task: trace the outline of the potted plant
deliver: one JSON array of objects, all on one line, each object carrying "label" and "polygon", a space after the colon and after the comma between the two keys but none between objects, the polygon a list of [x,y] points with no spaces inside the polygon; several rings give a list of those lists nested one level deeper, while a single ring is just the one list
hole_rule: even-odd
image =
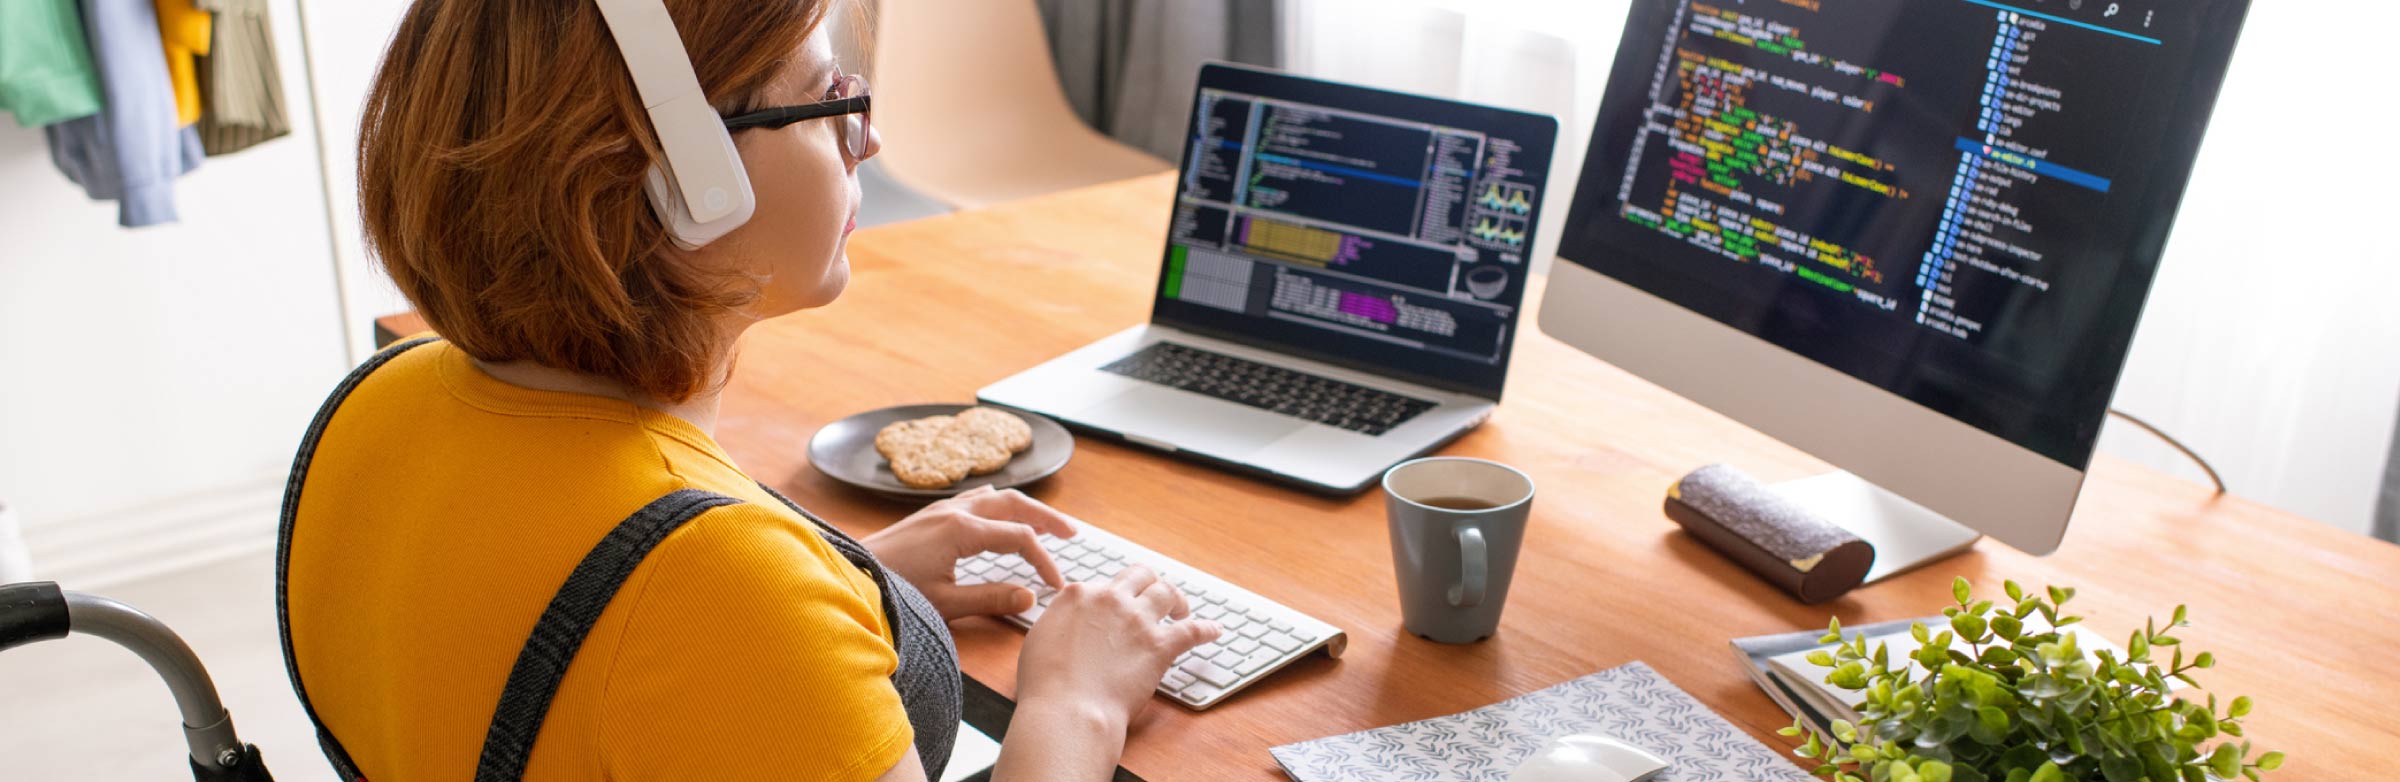
[{"label": "potted plant", "polygon": [[1837,617],[1823,642],[1839,646],[1812,654],[1810,661],[1833,669],[1826,683],[1858,695],[1860,724],[1835,720],[1829,736],[1808,731],[1800,721],[1780,732],[1787,736],[1810,735],[1795,753],[1820,762],[1813,773],[1836,782],[2205,782],[2245,778],[2254,782],[2283,763],[2282,752],[2253,755],[2240,723],[2253,707],[2250,698],[2191,700],[2170,693],[2170,681],[2198,688],[2192,674],[2216,664],[2208,651],[2187,656],[2172,630],[2187,625],[2185,607],[2177,606],[2163,632],[2153,619],[2130,637],[2122,658],[2110,650],[2083,650],[2064,628],[2083,620],[2062,610],[2075,594],[2073,588],[2049,587],[2044,595],[2029,594],[2013,581],[2004,584],[2010,607],[1974,599],[1966,579],[1955,580],[1947,628],[1911,627],[1917,650],[1896,660],[1885,643],[1870,649],[1865,637],[1844,640]]}]

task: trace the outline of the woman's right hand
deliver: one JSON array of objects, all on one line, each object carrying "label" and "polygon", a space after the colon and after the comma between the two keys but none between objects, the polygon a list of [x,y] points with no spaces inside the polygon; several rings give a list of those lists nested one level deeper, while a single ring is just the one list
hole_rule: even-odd
[{"label": "woman's right hand", "polygon": [[1107,581],[1067,584],[1031,629],[1021,651],[1018,669],[1018,700],[1021,705],[1057,707],[1105,719],[1118,734],[1107,738],[1120,741],[1125,727],[1144,706],[1174,660],[1190,649],[1218,638],[1223,629],[1214,622],[1189,618],[1189,607],[1180,591],[1146,567],[1132,564]]}]

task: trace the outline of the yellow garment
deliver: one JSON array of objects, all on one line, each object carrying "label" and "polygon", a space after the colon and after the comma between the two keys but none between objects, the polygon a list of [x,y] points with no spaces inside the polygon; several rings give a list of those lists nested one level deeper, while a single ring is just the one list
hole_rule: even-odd
[{"label": "yellow garment", "polygon": [[741,472],[710,437],[678,418],[617,400],[521,388],[497,381],[446,341],[403,352],[358,385],[324,430],[306,477],[289,550],[287,593],[293,656],[313,708],[373,782],[470,779],[506,677],[539,614],[591,546],[633,511],[671,491],[692,487],[744,500],[707,511],[665,538],[615,595],[569,668],[532,753],[525,780],[627,780],[872,779],[913,749],[913,732],[890,676],[899,664],[877,585],[795,514]]},{"label": "yellow garment", "polygon": [[188,126],[198,121],[203,111],[194,56],[209,54],[212,24],[211,15],[194,7],[192,0],[154,0],[162,39],[166,64],[175,95],[178,113],[178,126]]}]

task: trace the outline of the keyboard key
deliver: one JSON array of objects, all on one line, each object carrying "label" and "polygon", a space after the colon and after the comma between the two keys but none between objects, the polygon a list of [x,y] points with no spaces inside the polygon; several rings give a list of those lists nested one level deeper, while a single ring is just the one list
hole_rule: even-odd
[{"label": "keyboard key", "polygon": [[1282,653],[1272,649],[1260,649],[1244,656],[1231,666],[1239,673],[1245,675],[1257,672],[1271,665],[1284,657]]},{"label": "keyboard key", "polygon": [[1213,686],[1205,682],[1196,682],[1182,689],[1177,694],[1187,702],[1195,704],[1202,703],[1214,698],[1224,691],[1217,686]]},{"label": "keyboard key", "polygon": [[1275,631],[1286,633],[1295,633],[1295,627],[1283,621],[1276,620],[1268,622],[1268,626]]},{"label": "keyboard key", "polygon": [[1238,635],[1247,638],[1256,639],[1273,632],[1266,622],[1252,621],[1243,624],[1238,631]]},{"label": "keyboard key", "polygon": [[1197,678],[1191,674],[1181,670],[1171,669],[1164,675],[1163,683],[1171,689],[1181,690],[1196,682]]},{"label": "keyboard key", "polygon": [[1206,660],[1196,660],[1181,669],[1197,678],[1200,682],[1219,688],[1228,687],[1240,677],[1234,671]]},{"label": "keyboard key", "polygon": [[1229,668],[1233,668],[1243,661],[1245,655],[1235,652],[1230,649],[1225,649],[1217,652],[1207,659],[1211,662]]},{"label": "keyboard key", "polygon": [[1251,638],[1242,638],[1226,647],[1235,653],[1248,654],[1259,649],[1261,645],[1259,641]]}]

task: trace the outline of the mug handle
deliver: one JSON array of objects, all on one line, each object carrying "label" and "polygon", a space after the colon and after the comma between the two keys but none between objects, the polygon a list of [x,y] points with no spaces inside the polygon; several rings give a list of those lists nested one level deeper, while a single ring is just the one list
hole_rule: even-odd
[{"label": "mug handle", "polygon": [[1485,539],[1479,527],[1468,525],[1457,528],[1456,533],[1462,557],[1461,580],[1449,589],[1447,597],[1452,607],[1469,608],[1478,606],[1484,599],[1488,578],[1488,567]]}]

